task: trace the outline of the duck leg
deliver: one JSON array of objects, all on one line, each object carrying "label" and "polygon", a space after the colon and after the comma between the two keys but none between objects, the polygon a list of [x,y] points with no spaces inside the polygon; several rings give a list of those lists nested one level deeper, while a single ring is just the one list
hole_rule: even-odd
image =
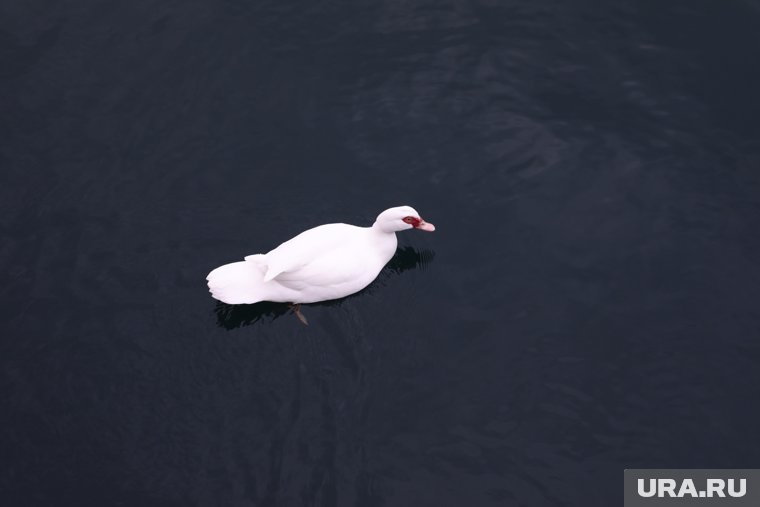
[{"label": "duck leg", "polygon": [[300,310],[300,304],[290,304],[288,305],[293,312],[296,316],[303,324],[308,326],[308,322],[306,318],[302,313]]}]

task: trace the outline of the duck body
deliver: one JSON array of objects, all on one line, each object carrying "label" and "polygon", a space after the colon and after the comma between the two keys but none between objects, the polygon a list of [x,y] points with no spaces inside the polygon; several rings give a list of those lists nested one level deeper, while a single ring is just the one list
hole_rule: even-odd
[{"label": "duck body", "polygon": [[213,298],[229,304],[248,304],[264,301],[291,303],[295,304],[316,302],[341,298],[360,291],[372,282],[395,253],[397,246],[396,231],[414,227],[423,230],[434,230],[434,226],[423,221],[412,207],[402,206],[382,213],[372,227],[362,227],[341,223],[326,224],[305,231],[265,254],[248,255],[243,261],[226,264],[211,271],[207,276],[208,286]]}]

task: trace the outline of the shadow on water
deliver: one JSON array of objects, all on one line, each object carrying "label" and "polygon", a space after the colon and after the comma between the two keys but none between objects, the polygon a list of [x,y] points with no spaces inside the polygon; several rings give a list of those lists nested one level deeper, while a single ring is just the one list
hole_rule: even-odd
[{"label": "shadow on water", "polygon": [[[290,308],[284,303],[263,302],[247,305],[231,305],[220,302],[216,302],[215,312],[218,326],[230,330],[249,325],[263,319],[273,321],[283,315],[290,313]],[[395,275],[413,269],[423,269],[434,260],[435,252],[431,250],[418,250],[409,246],[405,246],[398,249],[394,256],[387,264],[378,277],[386,279],[389,273]],[[316,303],[309,306],[333,306],[340,305],[344,301],[360,295],[366,291],[372,290],[377,281],[376,279],[371,285],[355,294],[339,299]]]}]

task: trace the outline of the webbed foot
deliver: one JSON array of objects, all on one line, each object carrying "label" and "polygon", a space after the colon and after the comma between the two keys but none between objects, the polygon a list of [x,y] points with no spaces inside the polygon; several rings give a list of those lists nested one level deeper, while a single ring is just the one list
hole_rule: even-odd
[{"label": "webbed foot", "polygon": [[299,320],[299,321],[308,326],[308,321],[305,316],[304,316],[300,310],[300,304],[289,304],[290,308]]}]

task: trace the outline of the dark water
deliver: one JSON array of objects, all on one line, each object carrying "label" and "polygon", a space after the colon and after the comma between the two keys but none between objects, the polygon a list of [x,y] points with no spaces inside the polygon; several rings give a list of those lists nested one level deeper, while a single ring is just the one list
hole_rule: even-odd
[{"label": "dark water", "polygon": [[[758,1],[650,0],[611,2],[533,0],[223,1],[39,1],[0,4],[0,400],[0,504],[8,506],[608,506],[621,504],[623,468],[760,467],[760,7]],[[208,296],[203,277],[217,265],[268,249],[306,228],[335,220],[368,225],[382,209],[410,203],[439,228],[434,234],[403,233],[400,254],[369,289],[343,301],[303,308],[312,325],[304,328],[281,304],[230,308]]]}]

